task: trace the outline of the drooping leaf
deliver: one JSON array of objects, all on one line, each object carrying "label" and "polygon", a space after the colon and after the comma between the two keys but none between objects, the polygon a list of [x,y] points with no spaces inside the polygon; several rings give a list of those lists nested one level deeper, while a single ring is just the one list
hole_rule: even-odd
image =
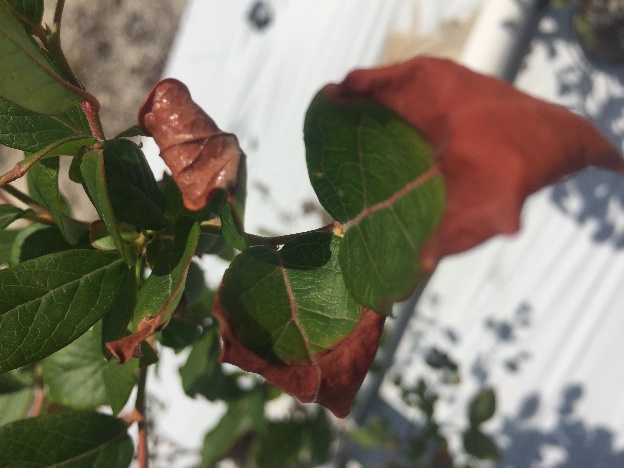
[{"label": "drooping leaf", "polygon": [[111,140],[106,143],[104,154],[104,164],[108,193],[115,215],[118,220],[141,228],[155,230],[166,228],[169,224],[164,215],[164,201],[163,196],[157,185],[152,172],[141,149],[133,142],[128,140]]},{"label": "drooping leaf", "polygon": [[14,14],[12,9],[4,0],[0,0],[0,68],[3,72],[0,78],[0,97],[6,99],[32,111],[45,114],[56,114],[61,113],[83,100],[83,93],[77,88],[71,85],[61,77],[39,48],[36,42],[29,36],[24,27]]},{"label": "drooping leaf", "polygon": [[37,258],[0,271],[0,372],[4,372],[39,360],[66,346],[80,336],[104,315],[113,302],[128,270],[116,253],[82,250],[71,250]]},{"label": "drooping leaf", "polygon": [[10,205],[4,204],[0,204],[0,229],[4,229],[12,223],[18,219],[31,217],[36,214],[33,210],[26,210]]},{"label": "drooping leaf", "polygon": [[161,156],[172,172],[173,177],[183,194],[185,206],[191,210],[199,210],[208,204],[218,191],[224,191],[229,197],[234,194],[238,183],[239,167],[244,156],[234,135],[222,132],[215,123],[191,98],[188,88],[176,79],[165,79],[155,85],[141,107],[139,114],[139,124],[145,133],[153,137],[161,150]]},{"label": "drooping leaf", "polygon": [[494,389],[490,387],[488,387],[481,390],[471,401],[469,407],[469,421],[472,426],[477,426],[490,419],[494,415],[496,408],[496,395]]},{"label": "drooping leaf", "polygon": [[475,427],[471,427],[465,431],[463,435],[463,445],[467,453],[481,460],[495,460],[500,458],[500,452],[495,442],[492,438]]},{"label": "drooping leaf", "polygon": [[69,138],[82,139],[92,137],[88,122],[80,106],[74,106],[64,113],[57,115],[47,115],[34,112],[21,107],[10,101],[0,98],[0,144],[24,151],[35,153],[59,141]]},{"label": "drooping leaf", "polygon": [[374,357],[385,317],[359,306],[348,294],[341,274],[338,259],[341,239],[326,232],[314,232],[301,235],[288,242],[278,252],[265,247],[253,247],[236,257],[225,274],[215,305],[214,313],[220,321],[223,346],[221,360],[262,375],[272,384],[306,402],[318,402],[340,417],[345,417]]},{"label": "drooping leaf", "polygon": [[101,333],[97,330],[89,330],[75,341],[64,348],[49,356],[42,362],[43,376],[48,388],[50,398],[55,402],[67,407],[82,410],[93,410],[103,405],[111,406],[114,414],[118,413],[126,403],[135,384],[134,371],[139,363],[136,359],[122,365],[114,361],[107,361],[102,353],[101,340]]},{"label": "drooping leaf", "polygon": [[11,246],[11,255],[9,259],[9,264],[13,265],[48,254],[65,251],[74,248],[89,248],[88,239],[83,238],[74,246],[70,245],[65,239],[57,226],[52,226],[35,223],[33,223],[19,231]]},{"label": "drooping leaf", "polygon": [[424,270],[419,254],[423,244],[438,224],[444,208],[444,190],[440,176],[435,172],[432,149],[415,130],[395,113],[376,103],[363,100],[341,101],[336,99],[326,90],[322,90],[314,99],[307,113],[304,127],[307,161],[310,179],[322,205],[335,219],[343,223],[344,237],[339,255],[340,264],[348,290],[359,303],[378,312],[388,314],[393,303],[408,297],[421,280]]},{"label": "drooping leaf", "polygon": [[137,254],[135,246],[126,242],[121,233],[118,226],[118,221],[115,215],[108,191],[104,162],[104,151],[101,149],[96,149],[86,153],[83,157],[80,166],[80,170],[85,188],[88,195],[105,225],[116,247],[128,265],[134,265],[137,261]]},{"label": "drooping leaf", "polygon": [[23,176],[33,167],[42,160],[46,158],[62,155],[74,156],[81,152],[84,147],[94,144],[96,140],[92,138],[72,137],[68,137],[64,139],[54,142],[35,153],[18,162],[13,168],[0,177],[0,185],[11,182]]},{"label": "drooping leaf", "polygon": [[447,60],[428,57],[418,57],[402,63],[376,69],[352,71],[339,85],[330,85],[326,91],[337,102],[370,99],[393,110],[427,138],[433,147],[437,167],[444,179],[447,197],[443,219],[422,250],[421,257],[427,269],[432,269],[440,258],[469,249],[497,234],[513,234],[519,229],[519,216],[525,197],[565,176],[592,165],[624,174],[624,164],[617,150],[589,122],[559,106],[542,101],[522,93],[503,81],[482,75]]},{"label": "drooping leaf", "polygon": [[173,243],[168,246],[160,252],[153,269],[141,288],[138,294],[134,315],[135,320],[139,321],[136,333],[105,345],[121,363],[127,362],[132,356],[140,356],[140,348],[141,342],[165,326],[178,305],[183,293],[188,269],[194,254],[200,231],[199,224],[190,220],[183,220],[177,225]]},{"label": "drooping leaf", "polygon": [[59,177],[60,165],[59,158],[49,158],[41,161],[29,171],[27,180],[29,193],[32,198],[50,211],[60,231],[69,244],[75,245],[79,240],[88,230],[88,225],[77,221],[69,217],[66,212],[65,207],[67,203],[60,191],[59,184]]},{"label": "drooping leaf", "polygon": [[0,427],[0,466],[18,466],[39,467],[43,466],[68,467],[129,467],[133,453],[132,442],[127,433],[125,421],[104,414],[84,412],[68,412],[43,415],[35,418],[25,419]]}]

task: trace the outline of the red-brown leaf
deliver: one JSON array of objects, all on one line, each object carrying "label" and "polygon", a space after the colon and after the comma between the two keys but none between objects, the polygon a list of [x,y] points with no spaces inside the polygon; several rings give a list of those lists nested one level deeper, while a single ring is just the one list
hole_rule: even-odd
[{"label": "red-brown leaf", "polygon": [[199,210],[206,206],[218,191],[223,189],[229,196],[236,190],[239,168],[243,154],[234,135],[222,132],[211,118],[192,100],[188,88],[182,83],[174,79],[165,79],[156,84],[141,107],[139,113],[139,125],[143,131],[154,138],[161,151],[161,156],[172,172],[173,178],[182,192],[185,206],[191,210]]},{"label": "red-brown leaf", "polygon": [[226,314],[222,311],[218,298],[213,309],[221,327],[222,349],[220,361],[233,364],[244,370],[262,375],[269,383],[296,397],[303,403],[316,402],[327,408],[339,418],[347,417],[354,399],[373,361],[386,317],[364,308],[359,323],[351,333],[332,348],[317,356],[314,362],[307,364],[279,364],[268,362],[243,346],[234,335]]},{"label": "red-brown leaf", "polygon": [[618,152],[592,124],[562,107],[526,95],[505,82],[473,72],[448,60],[426,57],[418,57],[406,62],[382,68],[352,71],[339,85],[329,85],[329,90],[336,99],[368,98],[393,109],[433,144],[438,167],[446,182],[447,204],[443,218],[435,233],[429,238],[421,253],[425,265],[430,269],[444,256],[468,250],[497,234],[511,234],[518,231],[520,211],[527,196],[565,176],[589,166],[594,166],[624,173],[624,163]]},{"label": "red-brown leaf", "polygon": [[152,317],[151,316],[143,317],[137,327],[137,332],[117,340],[105,343],[106,347],[117,360],[120,364],[124,364],[134,357],[141,357],[141,343],[155,333],[161,330],[165,326],[161,322],[163,311]]}]

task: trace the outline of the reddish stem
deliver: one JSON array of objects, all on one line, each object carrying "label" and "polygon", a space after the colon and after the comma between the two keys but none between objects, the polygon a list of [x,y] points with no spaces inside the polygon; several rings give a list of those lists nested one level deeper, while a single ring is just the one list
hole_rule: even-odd
[{"label": "reddish stem", "polygon": [[98,111],[99,111],[99,108],[95,106],[92,102],[88,101],[81,102],[81,107],[83,110],[87,119],[91,131],[94,137],[99,140],[104,140],[105,138]]}]

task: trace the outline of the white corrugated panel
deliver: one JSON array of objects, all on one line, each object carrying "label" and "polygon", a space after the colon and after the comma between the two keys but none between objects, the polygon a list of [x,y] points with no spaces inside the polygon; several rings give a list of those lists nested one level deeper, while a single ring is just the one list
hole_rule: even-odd
[{"label": "white corrugated panel", "polygon": [[[466,426],[466,401],[483,385],[493,385],[498,393],[499,409],[494,420],[485,427],[496,436],[505,452],[500,466],[624,467],[624,372],[620,371],[624,347],[624,286],[624,178],[604,171],[588,170],[532,196],[523,211],[523,230],[514,238],[497,238],[471,252],[443,260],[418,303],[417,319],[412,320],[397,353],[397,360],[391,374],[414,380],[423,375],[445,396],[439,410],[449,435]],[[563,104],[592,118],[619,148],[623,143],[622,110],[624,87],[624,68],[597,66],[588,62],[570,38],[570,9],[548,13],[541,21],[516,84],[525,91]],[[453,387],[439,384],[439,377],[423,364],[422,354],[433,347],[446,351],[460,365],[463,381],[459,395]],[[408,414],[389,378],[382,388],[382,396],[400,414]],[[539,151],[539,141],[535,141],[535,151]]]}]

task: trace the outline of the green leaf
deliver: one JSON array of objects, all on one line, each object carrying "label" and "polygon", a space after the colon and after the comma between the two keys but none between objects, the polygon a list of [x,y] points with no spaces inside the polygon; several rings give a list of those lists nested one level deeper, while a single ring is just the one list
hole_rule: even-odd
[{"label": "green leaf", "polygon": [[133,446],[124,421],[104,414],[84,412],[70,412],[44,415],[11,423],[0,428],[0,466],[28,467],[49,466],[96,467],[100,468],[129,466],[133,453]]},{"label": "green leaf", "polygon": [[467,453],[481,460],[494,460],[500,458],[500,452],[495,442],[492,438],[485,434],[475,427],[471,427],[463,433],[463,445]]},{"label": "green leaf", "polygon": [[134,313],[135,321],[148,316],[153,316],[161,312],[160,323],[167,323],[177,306],[183,293],[187,274],[198,240],[200,231],[199,224],[188,219],[177,223],[174,241],[159,253],[154,268],[139,291],[136,308]]},{"label": "green leaf", "polygon": [[113,303],[128,270],[116,253],[82,250],[73,250],[40,257],[0,271],[0,373],[37,361],[66,346],[88,330],[92,325],[100,319]]},{"label": "green leaf", "polygon": [[244,229],[244,215],[246,195],[247,176],[246,161],[244,157],[242,157],[238,173],[238,184],[235,193],[227,199],[220,212],[220,216],[222,227],[222,236],[232,247],[240,251],[244,251],[249,248],[250,244]]},{"label": "green leaf", "polygon": [[274,468],[289,467],[294,465],[302,448],[304,427],[302,423],[293,420],[268,423],[266,428],[266,432],[260,439],[258,448],[256,452],[256,461],[258,468]]},{"label": "green leaf", "polygon": [[18,231],[19,233],[12,245],[11,256],[9,260],[9,265],[14,265],[43,255],[68,250],[72,248],[66,241],[57,227],[34,223]]},{"label": "green leaf", "polygon": [[156,183],[152,172],[142,151],[134,142],[127,140],[111,140],[106,143],[104,154],[104,165],[108,192],[115,215],[118,220],[140,228],[158,230],[166,227],[170,224],[164,215],[164,198]]},{"label": "green leaf", "polygon": [[88,230],[88,225],[77,221],[67,216],[65,207],[69,205],[61,193],[59,187],[59,175],[60,167],[59,158],[49,158],[41,161],[29,170],[27,180],[29,193],[32,198],[50,211],[59,229],[69,244],[75,245],[79,240]]},{"label": "green leaf", "polygon": [[133,359],[122,366],[113,360],[107,361],[102,353],[101,340],[101,334],[94,330],[90,330],[69,345],[46,358],[42,363],[44,379],[48,387],[50,398],[55,402],[67,407],[84,410],[95,409],[103,405],[111,406],[114,414],[118,413],[126,403],[135,384],[134,371],[138,364],[138,359]]},{"label": "green leaf", "polygon": [[116,134],[115,139],[125,138],[140,137],[149,136],[141,129],[139,125],[135,125],[128,128],[117,135]]},{"label": "green leaf", "polygon": [[13,245],[21,230],[16,230],[12,229],[10,230],[0,230],[0,265],[6,264],[10,262],[12,257]]},{"label": "green leaf", "polygon": [[469,406],[469,420],[471,425],[475,427],[492,418],[496,409],[496,397],[494,389],[490,387],[488,387],[481,390],[472,400]]},{"label": "green leaf", "polygon": [[29,22],[33,24],[39,24],[42,22],[44,9],[44,0],[7,0],[10,5],[15,9],[15,11]]},{"label": "green leaf", "polygon": [[[99,250],[116,250],[115,242],[102,221],[98,220],[91,224],[90,229],[89,238],[92,246]],[[126,245],[132,245],[136,246],[136,256],[146,241],[145,237],[142,232],[138,231],[135,227],[125,224],[118,224],[117,228],[120,235]]]},{"label": "green leaf", "polygon": [[389,313],[393,303],[409,296],[421,279],[423,270],[419,255],[420,248],[439,223],[444,209],[444,190],[442,178],[429,171],[433,165],[433,151],[429,144],[408,124],[392,111],[372,101],[358,100],[343,102],[334,101],[325,90],[317,94],[307,113],[304,129],[309,177],[320,202],[332,217],[343,224],[344,238],[339,255],[340,263],[348,289],[360,304],[382,313]]},{"label": "green leaf", "polygon": [[305,433],[308,440],[307,442],[310,448],[312,459],[315,463],[320,464],[327,462],[330,454],[330,447],[333,439],[330,425],[325,411],[319,408],[317,415],[312,418],[305,427],[306,431]]},{"label": "green leaf", "polygon": [[33,112],[5,99],[0,98],[0,144],[17,149],[33,153],[41,150],[59,141],[69,139],[83,139],[92,137],[88,122],[80,106],[74,106],[64,113],[53,116]]},{"label": "green leaf", "polygon": [[205,435],[202,451],[202,462],[201,467],[210,468],[225,455],[236,442],[239,439],[254,428],[258,429],[256,420],[261,420],[264,412],[264,399],[262,394],[255,388],[248,397],[229,403],[227,413],[222,417],[214,428]]},{"label": "green leaf", "polygon": [[84,155],[80,166],[80,170],[85,188],[88,195],[105,225],[113,241],[115,246],[128,265],[134,265],[137,261],[136,248],[131,244],[126,243],[117,225],[118,224],[108,192],[104,166],[103,149],[97,149],[88,152]]},{"label": "green leaf", "polygon": [[37,44],[28,34],[7,3],[3,0],[0,4],[0,68],[3,72],[0,78],[0,97],[4,98],[32,111],[45,114],[57,114],[65,111],[70,107],[84,100],[81,92],[58,75],[55,69],[39,48]]},{"label": "green leaf", "polygon": [[301,235],[287,243],[278,252],[263,246],[253,247],[236,257],[225,274],[219,294],[221,304],[235,328],[234,334],[245,347],[270,362],[311,362],[314,356],[328,349],[351,332],[360,320],[360,308],[347,292],[338,263],[338,255],[341,239],[326,232],[314,232]]},{"label": "green leaf", "polygon": [[29,218],[36,214],[31,210],[24,210],[20,208],[10,205],[4,204],[0,204],[0,229],[4,229],[16,220],[22,218]]},{"label": "green leaf", "polygon": [[195,397],[198,393],[211,401],[220,400],[230,401],[242,397],[242,392],[236,384],[236,379],[234,375],[224,373],[221,365],[218,360],[220,349],[219,337],[217,327],[210,327],[205,332],[201,339],[194,344],[185,364],[179,370],[184,391],[188,396]]},{"label": "green leaf", "polygon": [[[135,266],[135,271],[130,270],[114,304],[102,319],[102,345],[107,342],[118,340],[124,336],[132,319],[136,303],[138,289],[139,277],[141,273],[141,265],[137,263]],[[110,351],[102,346],[106,356],[110,358]]]},{"label": "green leaf", "polygon": [[25,418],[31,406],[34,395],[34,389],[27,387],[15,392],[0,394],[0,426]]}]

